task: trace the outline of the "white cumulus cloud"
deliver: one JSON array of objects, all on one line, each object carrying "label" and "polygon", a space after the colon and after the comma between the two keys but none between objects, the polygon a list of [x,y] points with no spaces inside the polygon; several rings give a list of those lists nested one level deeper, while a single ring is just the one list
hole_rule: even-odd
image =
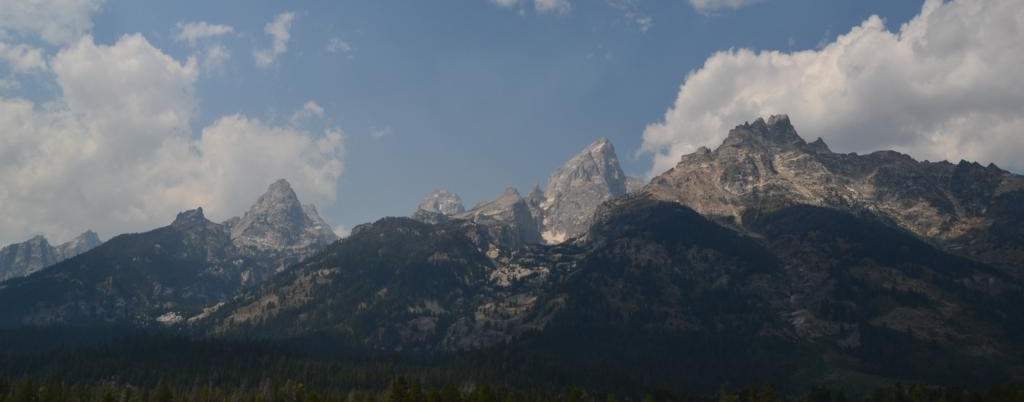
[{"label": "white cumulus cloud", "polygon": [[13,71],[20,72],[26,72],[34,70],[45,70],[47,67],[44,55],[42,49],[22,44],[12,45],[0,42],[0,60],[8,64]]},{"label": "white cumulus cloud", "polygon": [[493,3],[502,7],[511,8],[521,8],[531,4],[536,11],[540,13],[564,14],[569,12],[573,8],[569,0],[489,0]]},{"label": "white cumulus cloud", "polygon": [[735,10],[750,5],[759,1],[760,0],[689,0],[690,5],[699,12],[704,13],[710,13],[728,9]]},{"label": "white cumulus cloud", "polygon": [[203,55],[202,64],[203,69],[208,72],[221,72],[231,57],[231,53],[226,47],[220,44],[208,46]]},{"label": "white cumulus cloud", "polygon": [[921,159],[991,162],[1020,171],[1024,165],[1024,69],[1024,3],[1017,0],[957,0],[946,3],[940,0],[928,0],[918,15],[895,31],[888,30],[880,17],[873,16],[820,49],[795,52],[732,50],[715,53],[701,67],[687,75],[674,104],[666,113],[662,121],[646,127],[641,151],[654,155],[652,175],[673,167],[680,156],[701,146],[717,146],[731,127],[755,117],[787,112],[800,133],[809,139],[821,136],[838,151],[900,150]]},{"label": "white cumulus cloud", "polygon": [[290,30],[295,18],[295,14],[291,12],[286,12],[278,15],[270,22],[265,25],[264,32],[272,37],[272,45],[268,48],[256,50],[253,54],[257,65],[261,67],[268,67],[274,64],[278,57],[286,52],[290,38]]},{"label": "white cumulus cloud", "polygon": [[177,61],[150,44],[142,35],[126,35],[111,45],[96,44],[89,35],[57,53],[50,64],[63,95],[51,101],[37,103],[24,99],[0,97],[0,182],[0,243],[14,242],[39,232],[59,241],[91,227],[109,237],[126,231],[146,230],[169,223],[178,211],[202,205],[212,218],[221,219],[240,213],[276,178],[286,177],[307,202],[331,202],[336,195],[338,179],[343,172],[343,133],[332,128],[318,134],[289,126],[281,127],[244,115],[223,116],[197,134],[191,127],[198,105],[194,88],[198,73],[197,61]]},{"label": "white cumulus cloud", "polygon": [[90,31],[92,27],[92,16],[99,11],[104,1],[100,0],[0,0],[0,33],[36,36],[52,44],[63,44],[73,42]]},{"label": "white cumulus cloud", "polygon": [[197,22],[179,22],[176,27],[178,32],[175,35],[175,39],[180,42],[185,42],[194,47],[198,42],[205,39],[217,37],[234,33],[234,29],[232,26],[217,24],[210,24],[204,21]]}]

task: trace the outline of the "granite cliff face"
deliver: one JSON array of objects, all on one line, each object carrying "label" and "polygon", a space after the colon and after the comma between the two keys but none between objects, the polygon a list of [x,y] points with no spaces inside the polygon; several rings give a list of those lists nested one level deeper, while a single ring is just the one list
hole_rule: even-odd
[{"label": "granite cliff face", "polygon": [[613,146],[607,139],[599,139],[572,158],[550,176],[540,207],[542,214],[542,232],[544,240],[549,243],[559,243],[584,232],[589,226],[592,214],[600,204],[609,199],[627,194],[627,178],[621,169]]},{"label": "granite cliff face", "polygon": [[[425,197],[412,217],[417,220],[428,223],[442,223],[453,219],[471,221],[491,228],[501,239],[497,242],[507,247],[542,242],[550,244],[560,243],[583,233],[589,226],[593,213],[602,202],[639,190],[643,185],[642,180],[626,176],[621,169],[613,145],[606,139],[602,138],[591,144],[578,154],[570,159],[550,176],[545,191],[536,185],[525,198],[513,188],[509,188],[495,200],[478,205],[468,212],[463,211],[461,198],[445,190],[436,190]],[[498,234],[501,230],[508,233]]]},{"label": "granite cliff face", "polygon": [[[865,155],[833,153],[821,139],[808,144],[800,137],[787,116],[773,116],[766,121],[762,119],[735,127],[717,150],[704,148],[683,157],[676,166],[653,180],[644,191],[655,199],[677,202],[690,207],[703,214],[743,226],[748,218],[796,205],[809,205],[874,216],[915,234],[923,239],[946,246],[948,250],[980,257],[985,261],[1007,267],[1024,265],[1019,246],[1013,246],[1013,240],[1021,232],[1003,226],[1003,222],[1013,221],[1021,216],[1013,201],[1024,195],[1024,177],[1009,173],[993,165],[985,166],[964,161],[958,163],[917,161],[906,155],[891,151],[880,151]],[[987,236],[989,247],[979,248],[975,240]],[[992,235],[990,228],[1005,229],[999,236]]]},{"label": "granite cliff face", "polygon": [[418,206],[417,210],[425,211],[444,215],[451,216],[465,212],[465,208],[461,198],[457,195],[445,189],[437,189],[426,195]]},{"label": "granite cliff face", "polygon": [[241,218],[226,222],[230,228],[233,243],[240,248],[258,251],[273,251],[290,250],[298,252],[312,248],[321,247],[337,240],[337,236],[312,205],[302,205],[287,181],[281,179],[270,185],[268,189]]},{"label": "granite cliff face", "polygon": [[438,223],[447,221],[454,216],[466,212],[461,198],[456,194],[452,193],[445,189],[436,189],[423,198],[412,217],[414,219],[429,223]]},{"label": "granite cliff face", "polygon": [[87,231],[74,239],[56,246],[51,246],[44,236],[36,236],[24,242],[10,245],[0,249],[0,281],[29,275],[42,269],[97,247],[101,242],[97,234],[91,231]]},{"label": "granite cliff face", "polygon": [[486,230],[493,242],[501,247],[508,249],[518,248],[527,244],[535,244],[541,241],[539,223],[533,214],[527,200],[522,197],[515,188],[509,187],[495,200],[481,203],[468,211],[453,217],[458,220],[470,222]]},{"label": "granite cliff face", "polygon": [[[201,208],[180,212],[170,225],[144,233],[120,235],[96,248],[29,276],[0,283],[0,327],[63,325],[103,326],[110,325],[145,327],[176,324],[203,313],[205,309],[225,301],[242,289],[255,285],[318,251],[337,238],[312,205],[302,205],[286,181],[281,180],[273,183],[244,216],[220,224],[208,220]],[[77,240],[56,248],[53,253],[71,253],[89,244],[96,235],[87,233]]]}]

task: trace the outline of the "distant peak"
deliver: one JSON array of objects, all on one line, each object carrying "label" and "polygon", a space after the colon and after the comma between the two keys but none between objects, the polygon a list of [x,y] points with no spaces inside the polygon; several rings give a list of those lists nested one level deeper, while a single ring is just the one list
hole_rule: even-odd
[{"label": "distant peak", "polygon": [[275,192],[293,192],[292,188],[290,184],[287,180],[282,178],[277,180],[271,184],[268,188],[267,193]]},{"label": "distant peak", "polygon": [[587,147],[581,154],[600,155],[603,157],[615,157],[615,150],[613,145],[606,137],[601,137],[596,140]]},{"label": "distant peak", "polygon": [[80,240],[85,241],[88,243],[99,243],[100,239],[97,233],[91,230],[87,230],[75,238],[75,240]]},{"label": "distant peak", "polygon": [[187,228],[208,222],[205,217],[202,207],[198,207],[198,208],[181,212],[177,214],[176,218],[172,224],[172,226],[182,228]]},{"label": "distant peak", "polygon": [[502,195],[505,196],[511,196],[520,197],[520,193],[518,191],[515,187],[510,186],[505,188]]},{"label": "distant peak", "polygon": [[782,126],[783,127],[792,127],[789,116],[785,114],[780,114],[776,115],[773,115],[768,118],[767,125],[770,127]]},{"label": "distant peak", "polygon": [[465,208],[462,199],[457,194],[453,193],[446,189],[441,188],[437,188],[426,195],[421,201],[417,207],[417,211],[426,211],[432,213],[437,213],[442,215],[449,216],[465,212]]},{"label": "distant peak", "polygon": [[752,123],[745,123],[736,127],[730,131],[723,145],[732,145],[736,146],[748,144],[759,144],[780,147],[800,146],[807,143],[797,134],[787,115],[781,114],[770,116],[767,121],[759,117]]},{"label": "distant peak", "polygon": [[300,211],[302,207],[297,195],[292,188],[288,181],[284,179],[279,179],[271,184],[268,188],[265,193],[260,196],[255,204],[250,209],[247,213],[264,213],[270,210],[284,209],[288,209]]},{"label": "distant peak", "polygon": [[821,137],[818,137],[816,140],[808,144],[809,149],[815,152],[820,153],[831,153],[831,150]]}]

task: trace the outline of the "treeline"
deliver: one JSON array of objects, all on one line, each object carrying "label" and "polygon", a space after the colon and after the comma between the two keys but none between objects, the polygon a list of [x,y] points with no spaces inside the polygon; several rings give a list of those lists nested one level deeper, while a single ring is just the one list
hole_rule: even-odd
[{"label": "treeline", "polygon": [[847,397],[844,392],[819,388],[795,397],[780,396],[772,386],[753,387],[736,391],[722,390],[717,395],[697,396],[676,395],[664,392],[655,392],[629,396],[593,393],[573,387],[556,392],[526,391],[487,385],[449,384],[438,387],[428,387],[399,377],[381,389],[315,389],[294,381],[276,382],[270,379],[246,387],[225,387],[202,384],[176,387],[162,381],[154,387],[140,387],[108,381],[88,384],[75,384],[53,380],[18,379],[13,381],[0,378],[0,402],[175,402],[179,401],[228,402],[318,402],[325,401],[368,402],[499,402],[516,401],[545,402],[549,401],[584,402],[667,402],[671,401],[690,402],[965,402],[1011,402],[1024,401],[1024,385],[997,385],[985,391],[971,391],[957,388],[897,385],[876,390],[868,396],[856,399]]}]

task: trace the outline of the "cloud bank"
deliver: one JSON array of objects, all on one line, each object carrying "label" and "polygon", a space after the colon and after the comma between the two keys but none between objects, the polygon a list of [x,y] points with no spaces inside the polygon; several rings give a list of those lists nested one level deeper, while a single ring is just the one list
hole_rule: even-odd
[{"label": "cloud bank", "polygon": [[336,196],[338,179],[343,172],[343,133],[332,128],[317,134],[288,125],[279,126],[240,114],[221,117],[197,134],[191,127],[199,105],[194,88],[201,71],[194,59],[178,61],[152,46],[141,34],[127,35],[110,45],[98,44],[88,35],[58,52],[52,59],[52,69],[63,94],[55,100],[37,103],[20,98],[0,98],[0,172],[0,243],[18,241],[34,233],[45,233],[57,242],[91,227],[108,237],[126,231],[146,230],[167,224],[181,210],[202,205],[212,218],[225,218],[243,211],[274,178],[286,177],[306,201],[329,202]]},{"label": "cloud bank", "polygon": [[51,44],[57,45],[71,43],[92,29],[92,16],[99,11],[104,1],[100,0],[0,0],[0,34],[37,36]]},{"label": "cloud bank", "polygon": [[928,0],[918,15],[894,32],[887,29],[881,18],[874,15],[821,49],[795,52],[732,50],[715,53],[699,69],[688,74],[673,105],[661,121],[646,127],[641,151],[653,155],[652,175],[674,166],[680,156],[702,146],[717,146],[732,126],[774,113],[788,113],[800,133],[809,139],[821,136],[837,151],[869,151],[886,148],[906,152],[919,159],[990,162],[1019,171],[1024,170],[1024,74],[1024,1],[1015,0],[958,0],[946,3],[939,0]]},{"label": "cloud bank", "polygon": [[286,12],[278,15],[270,22],[265,25],[264,30],[266,34],[270,35],[272,39],[272,43],[269,48],[257,50],[253,53],[257,66],[267,68],[276,62],[277,58],[286,52],[290,38],[290,30],[295,18],[295,14],[291,12]]},{"label": "cloud bank", "polygon": [[204,21],[196,22],[179,22],[176,27],[177,31],[174,38],[178,41],[187,43],[191,46],[195,46],[200,41],[206,39],[230,34],[234,33],[234,27],[220,24],[210,24]]},{"label": "cloud bank", "polygon": [[699,12],[704,13],[711,13],[724,10],[735,10],[758,2],[760,0],[689,0],[690,5]]},{"label": "cloud bank", "polygon": [[517,8],[521,9],[525,6],[532,4],[534,9],[539,13],[564,14],[568,13],[573,8],[569,0],[489,0],[493,3],[506,8]]}]

